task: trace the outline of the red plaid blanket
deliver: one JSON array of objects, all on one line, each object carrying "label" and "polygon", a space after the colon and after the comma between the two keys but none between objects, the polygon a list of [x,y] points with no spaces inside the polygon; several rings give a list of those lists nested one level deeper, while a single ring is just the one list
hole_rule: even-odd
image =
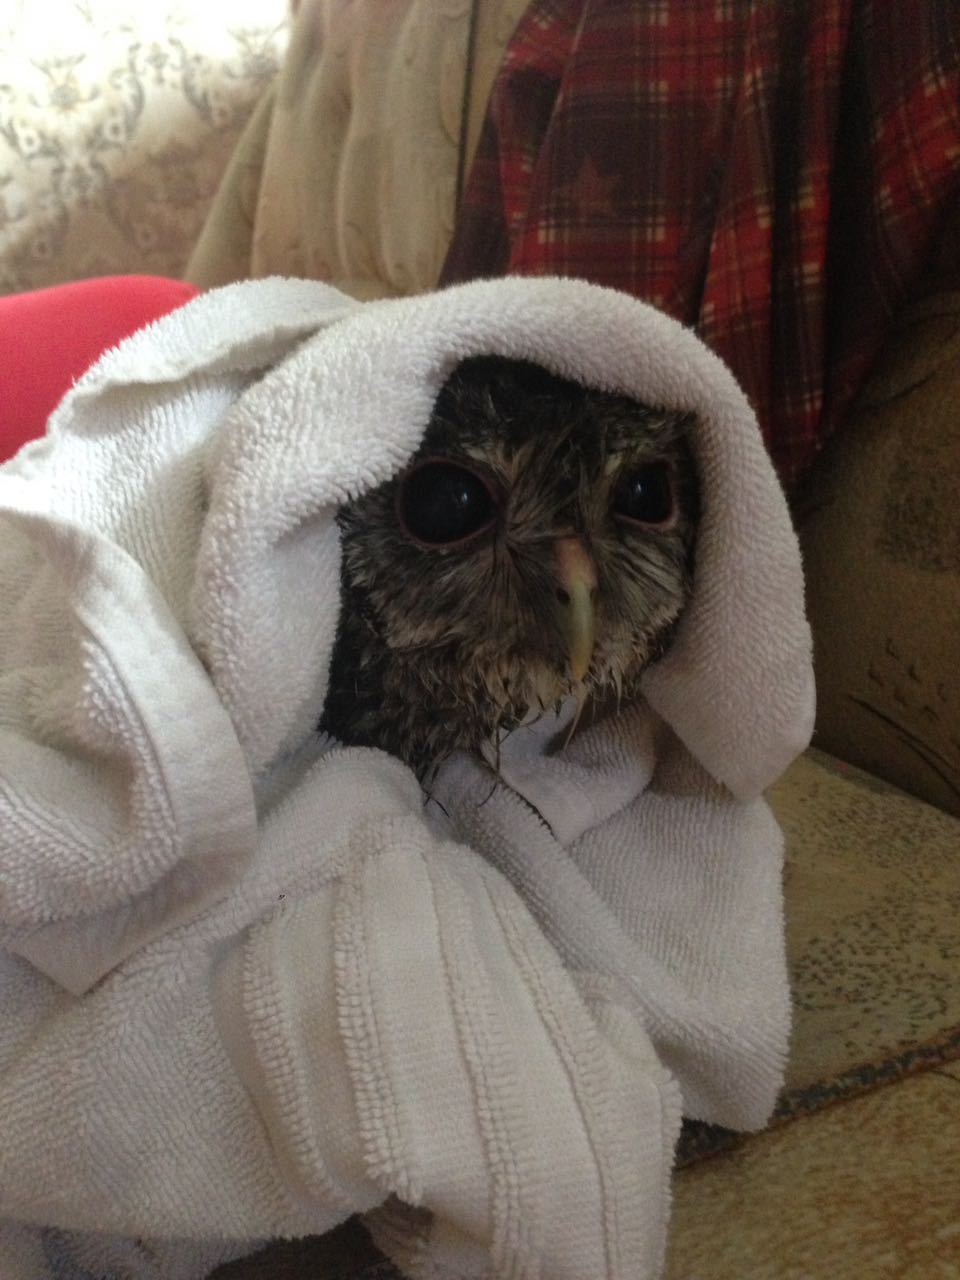
[{"label": "red plaid blanket", "polygon": [[631,291],[691,325],[733,368],[754,403],[772,455],[785,482],[797,479],[846,409],[877,353],[893,315],[919,283],[948,220],[960,210],[960,0],[533,0],[513,38],[495,86],[443,276],[444,282],[509,272],[576,275]]}]

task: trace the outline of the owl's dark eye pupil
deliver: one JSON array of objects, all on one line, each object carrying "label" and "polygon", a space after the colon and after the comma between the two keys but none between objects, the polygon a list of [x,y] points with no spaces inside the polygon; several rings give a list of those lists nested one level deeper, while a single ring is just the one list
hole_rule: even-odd
[{"label": "owl's dark eye pupil", "polygon": [[457,544],[489,527],[496,515],[496,508],[492,494],[482,479],[470,469],[446,461],[428,461],[414,468],[401,482],[398,497],[398,512],[401,524],[406,532],[419,542],[434,546]]},{"label": "owl's dark eye pupil", "polygon": [[662,525],[671,519],[674,511],[674,496],[670,468],[665,462],[652,462],[626,473],[618,480],[613,493],[613,511],[615,515],[628,521],[650,525]]}]

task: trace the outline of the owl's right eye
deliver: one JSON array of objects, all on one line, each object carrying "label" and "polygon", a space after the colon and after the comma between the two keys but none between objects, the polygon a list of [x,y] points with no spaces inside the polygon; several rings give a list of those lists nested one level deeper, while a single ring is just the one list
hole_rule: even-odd
[{"label": "owl's right eye", "polygon": [[416,466],[402,478],[398,491],[397,504],[398,516],[402,530],[416,542],[433,547],[447,547],[462,543],[487,530],[493,523],[497,514],[497,505],[490,487],[478,473],[464,466],[443,460],[427,459]]}]

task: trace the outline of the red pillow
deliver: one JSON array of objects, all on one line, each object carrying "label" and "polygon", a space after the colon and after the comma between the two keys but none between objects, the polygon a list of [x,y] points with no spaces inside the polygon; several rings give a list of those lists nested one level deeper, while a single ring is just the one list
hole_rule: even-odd
[{"label": "red pillow", "polygon": [[0,463],[13,455],[23,443],[43,434],[47,417],[74,381],[106,350],[150,321],[176,308],[197,294],[195,286],[174,280],[149,276],[113,276],[59,285],[37,291],[0,297]]}]

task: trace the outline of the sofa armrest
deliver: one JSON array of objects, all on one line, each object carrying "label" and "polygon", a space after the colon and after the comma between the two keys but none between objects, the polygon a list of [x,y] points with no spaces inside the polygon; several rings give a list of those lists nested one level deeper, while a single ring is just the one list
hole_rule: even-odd
[{"label": "sofa armrest", "polygon": [[845,428],[828,444],[797,507],[807,577],[809,609],[814,633],[819,703],[816,744],[947,810],[960,815],[960,511],[957,477],[960,473],[960,291],[931,294],[904,314]]}]

